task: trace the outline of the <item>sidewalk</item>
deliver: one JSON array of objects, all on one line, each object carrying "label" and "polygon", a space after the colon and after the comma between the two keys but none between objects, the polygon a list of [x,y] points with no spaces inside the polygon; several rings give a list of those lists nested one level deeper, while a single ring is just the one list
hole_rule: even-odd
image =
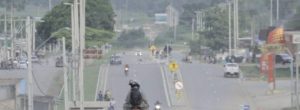
[{"label": "sidewalk", "polygon": [[246,81],[241,82],[241,85],[245,91],[252,102],[253,105],[252,105],[251,109],[254,110],[281,110],[284,108],[290,107],[291,105],[291,94],[290,96],[291,87],[290,80],[277,80],[276,85],[276,89],[272,95],[268,90],[269,85],[268,84],[266,81],[250,81],[246,80]]}]

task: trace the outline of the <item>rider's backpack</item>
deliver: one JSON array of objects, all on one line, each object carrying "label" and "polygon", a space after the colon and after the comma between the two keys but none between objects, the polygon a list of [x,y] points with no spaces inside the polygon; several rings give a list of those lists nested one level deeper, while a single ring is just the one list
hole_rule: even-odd
[{"label": "rider's backpack", "polygon": [[140,91],[138,90],[133,90],[135,89],[131,90],[130,97],[130,102],[132,106],[139,106],[142,102],[142,96]]}]

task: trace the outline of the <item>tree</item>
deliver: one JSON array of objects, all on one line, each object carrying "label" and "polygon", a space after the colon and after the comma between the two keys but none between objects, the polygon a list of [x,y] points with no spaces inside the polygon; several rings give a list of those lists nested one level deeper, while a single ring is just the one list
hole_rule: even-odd
[{"label": "tree", "polygon": [[[104,30],[100,30],[92,28],[87,27],[86,30],[86,42],[85,44],[87,48],[92,47],[101,47],[99,46],[106,44],[104,43],[110,42],[114,35],[112,32]],[[66,44],[68,49],[71,49],[71,33],[69,28],[62,28],[57,31],[52,33],[51,36],[57,39],[64,37],[66,38]]]},{"label": "tree", "polygon": [[291,18],[289,22],[288,20],[288,24],[287,22],[286,27],[290,30],[300,30],[300,23],[299,25],[300,19],[300,5],[297,9],[297,13],[294,15],[295,16]]},{"label": "tree", "polygon": [[[86,3],[86,26],[98,30],[107,31],[112,32],[113,31],[114,19],[113,21],[114,14],[110,3],[109,0],[87,0]],[[38,24],[37,29],[37,33],[42,39],[42,41],[50,37],[52,33],[66,27],[69,27],[71,23],[70,12],[71,11],[70,6],[67,6],[62,3],[64,3],[72,0],[63,0],[61,3],[56,6],[48,13],[41,19],[45,22]]]},{"label": "tree", "polygon": [[18,10],[24,9],[25,7],[26,0],[0,0],[0,7],[5,7],[7,10],[11,8],[11,6],[12,6]]},{"label": "tree", "polygon": [[200,39],[205,41],[205,45],[209,47],[214,50],[225,49],[228,47],[228,42],[225,41],[228,41],[228,19],[225,19],[229,17],[228,16],[227,11],[220,8],[216,8],[207,13],[206,12],[205,22],[206,20],[205,25],[206,29],[203,31],[199,32],[200,36],[204,36]]},{"label": "tree", "polygon": [[143,30],[144,29],[139,29],[135,30],[127,30],[122,32],[120,36],[117,40],[117,44],[120,46],[127,48],[140,47],[145,47],[147,44],[147,40],[145,36],[145,34]]}]

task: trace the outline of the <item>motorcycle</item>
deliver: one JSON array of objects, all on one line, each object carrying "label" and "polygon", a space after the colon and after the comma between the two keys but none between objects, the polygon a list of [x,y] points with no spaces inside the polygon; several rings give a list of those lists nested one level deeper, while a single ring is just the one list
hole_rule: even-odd
[{"label": "motorcycle", "polygon": [[131,89],[128,94],[126,98],[125,102],[123,106],[124,110],[149,110],[149,105],[143,94],[139,91],[140,86],[137,82],[130,80],[129,84],[131,88]]},{"label": "motorcycle", "polygon": [[127,67],[125,67],[124,71],[126,76],[128,76],[129,68]]},{"label": "motorcycle", "polygon": [[159,101],[158,100],[155,104],[155,109],[153,110],[161,110],[161,105]]}]

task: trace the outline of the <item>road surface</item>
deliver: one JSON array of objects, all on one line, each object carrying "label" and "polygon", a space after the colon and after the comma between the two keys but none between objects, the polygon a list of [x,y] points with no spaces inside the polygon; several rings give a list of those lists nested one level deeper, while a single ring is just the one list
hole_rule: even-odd
[{"label": "road surface", "polygon": [[[154,108],[154,104],[158,99],[162,104],[162,109],[165,110],[169,110],[166,99],[165,94],[161,70],[158,63],[157,63],[151,59],[150,55],[145,52],[143,56],[141,57],[143,61],[141,62],[137,61],[140,57],[134,55],[134,52],[130,52],[123,55],[122,56],[123,64],[121,65],[111,65],[108,74],[108,84],[107,89],[111,90],[113,98],[116,100],[116,110],[121,110],[125,101],[126,96],[130,90],[130,86],[128,84],[130,79],[131,80],[135,80],[139,82],[141,86],[141,89],[144,95],[145,95],[150,106],[150,110]],[[129,64],[129,76],[127,77],[125,76],[124,71],[124,64]]]}]

